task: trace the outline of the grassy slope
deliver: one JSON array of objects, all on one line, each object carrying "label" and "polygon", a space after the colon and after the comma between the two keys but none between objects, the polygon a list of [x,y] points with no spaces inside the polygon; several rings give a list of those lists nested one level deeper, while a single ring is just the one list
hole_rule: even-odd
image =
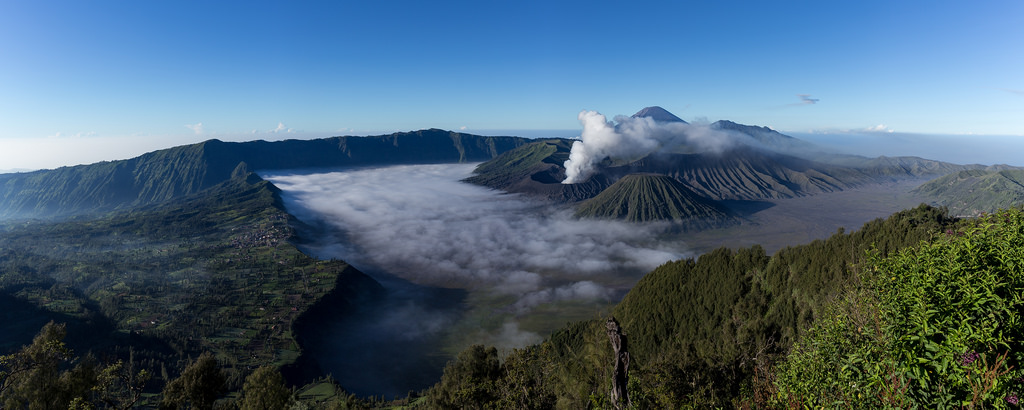
[{"label": "grassy slope", "polygon": [[984,212],[989,213],[1008,208],[1024,203],[1024,170],[1003,170],[999,171],[977,170],[967,170],[941,177],[920,186],[914,192],[929,196],[937,203],[950,208],[952,212],[962,215],[976,216]]},{"label": "grassy slope", "polygon": [[567,150],[567,143],[563,141],[538,141],[509,151],[488,162],[484,162],[475,169],[474,175],[466,179],[467,182],[498,189],[503,189],[548,168],[551,162],[551,157],[558,152],[560,147]]}]

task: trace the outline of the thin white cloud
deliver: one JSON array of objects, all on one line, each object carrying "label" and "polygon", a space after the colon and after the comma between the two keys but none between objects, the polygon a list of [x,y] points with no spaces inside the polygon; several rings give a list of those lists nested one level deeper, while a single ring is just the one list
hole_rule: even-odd
[{"label": "thin white cloud", "polygon": [[193,131],[196,135],[200,135],[204,133],[203,122],[198,122],[200,123],[192,124],[186,124],[185,127]]},{"label": "thin white cloud", "polygon": [[276,128],[269,131],[271,133],[294,133],[294,129],[286,127],[283,123],[284,122],[279,122]]},{"label": "thin white cloud", "polygon": [[46,138],[55,139],[59,139],[82,138],[86,138],[98,136],[96,132],[79,132],[72,134],[65,134],[62,132],[56,132],[55,134],[46,136]]},{"label": "thin white cloud", "polygon": [[797,94],[797,97],[799,97],[801,101],[798,105],[811,105],[816,104],[821,100],[819,99],[811,98],[811,94]]},{"label": "thin white cloud", "polygon": [[[875,133],[894,133],[895,131],[887,126],[883,124],[878,124],[878,125],[866,128],[860,131],[863,131]],[[850,130],[853,131],[857,131],[859,130]]]}]

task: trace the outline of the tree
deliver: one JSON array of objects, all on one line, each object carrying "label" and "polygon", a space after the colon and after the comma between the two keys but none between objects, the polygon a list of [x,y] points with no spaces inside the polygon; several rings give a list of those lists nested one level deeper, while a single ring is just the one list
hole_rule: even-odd
[{"label": "tree", "polygon": [[141,397],[146,384],[151,377],[148,371],[142,370],[134,372],[134,361],[130,360],[126,368],[124,361],[119,361],[102,369],[97,377],[97,383],[94,389],[97,393],[98,400],[111,408],[122,409],[129,409],[135,406]]},{"label": "tree", "polygon": [[286,408],[291,399],[291,391],[285,384],[281,373],[271,366],[262,366],[247,377],[244,383],[242,400],[240,406],[242,410],[270,410]]},{"label": "tree", "polygon": [[497,393],[496,384],[503,374],[495,347],[486,348],[481,345],[474,345],[460,353],[454,362],[449,362],[444,371],[440,382],[431,389],[427,398],[429,407],[440,408],[483,409],[497,399]]},{"label": "tree", "polygon": [[226,385],[226,377],[219,367],[217,360],[207,351],[186,367],[180,376],[166,385],[163,391],[163,398],[160,405],[160,409],[179,409],[183,408],[212,409],[216,399],[227,390]]},{"label": "tree", "polygon": [[83,363],[78,366],[72,372],[60,373],[60,365],[71,360],[72,352],[63,341],[66,334],[66,325],[48,322],[40,331],[31,344],[10,355],[0,356],[0,408],[27,408],[31,409],[66,408],[71,399],[70,395],[80,396],[85,394],[92,385],[81,386],[88,383],[89,373]]}]

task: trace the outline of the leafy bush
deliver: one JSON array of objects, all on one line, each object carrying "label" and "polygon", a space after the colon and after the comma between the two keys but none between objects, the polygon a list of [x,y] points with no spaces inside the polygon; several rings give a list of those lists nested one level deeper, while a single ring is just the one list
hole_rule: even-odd
[{"label": "leafy bush", "polygon": [[1024,325],[1021,320],[1024,303],[1024,215],[1019,208],[984,217],[960,231],[949,230],[917,249],[906,249],[888,258],[874,258],[863,272],[861,285],[851,288],[795,347],[779,369],[777,383],[779,404],[801,404],[811,406],[877,407],[881,406],[938,408],[953,407],[1015,407],[1024,388],[1022,365],[1024,358]]}]

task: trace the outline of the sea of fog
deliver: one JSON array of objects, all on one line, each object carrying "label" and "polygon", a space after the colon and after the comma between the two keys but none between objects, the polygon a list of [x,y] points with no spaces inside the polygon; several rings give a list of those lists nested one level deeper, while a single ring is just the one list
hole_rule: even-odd
[{"label": "sea of fog", "polygon": [[303,231],[303,250],[317,257],[342,259],[375,278],[389,291],[386,297],[367,305],[358,313],[338,318],[306,338],[306,351],[347,390],[359,395],[404,396],[407,392],[424,388],[438,380],[445,362],[471,344],[493,345],[505,350],[541,341],[543,336],[569,321],[596,318],[626,293],[644,273],[667,261],[691,255],[682,241],[666,239],[666,225],[575,219],[570,209],[551,203],[459,182],[470,175],[476,164],[444,164],[350,169],[333,172],[307,172],[271,173],[262,175],[283,190],[286,209],[304,223],[317,228]]}]

